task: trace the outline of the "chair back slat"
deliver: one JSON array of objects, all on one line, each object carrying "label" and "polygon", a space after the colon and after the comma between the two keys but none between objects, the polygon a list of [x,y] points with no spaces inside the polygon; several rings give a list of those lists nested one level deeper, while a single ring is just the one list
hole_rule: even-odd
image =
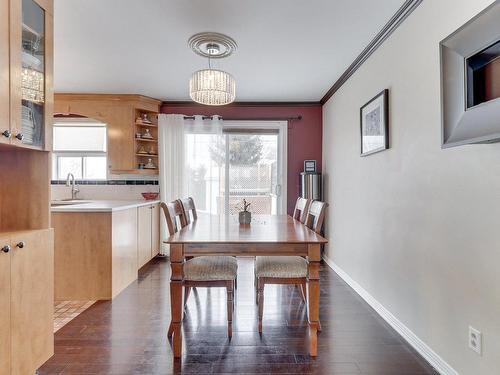
[{"label": "chair back slat", "polygon": [[166,220],[168,230],[170,235],[172,235],[180,229],[188,224],[187,222],[185,213],[183,209],[182,204],[180,200],[176,200],[168,203],[162,202],[160,204]]},{"label": "chair back slat", "polygon": [[189,197],[185,199],[181,199],[181,203],[185,213],[185,217],[188,224],[193,220],[193,221],[197,220],[197,214],[195,205],[193,197]]},{"label": "chair back slat", "polygon": [[306,218],[309,206],[312,200],[299,197],[296,202],[295,208],[293,214],[293,218],[300,221],[300,222],[305,223]]},{"label": "chair back slat", "polygon": [[312,201],[309,206],[306,218],[305,225],[317,233],[321,232],[325,215],[326,209],[328,207],[328,203],[319,201]]}]

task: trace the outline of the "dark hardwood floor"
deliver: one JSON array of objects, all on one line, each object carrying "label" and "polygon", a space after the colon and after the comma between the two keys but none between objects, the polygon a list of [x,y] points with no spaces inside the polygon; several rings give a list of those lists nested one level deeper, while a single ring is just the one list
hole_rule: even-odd
[{"label": "dark hardwood floor", "polygon": [[233,339],[227,340],[226,319],[226,297],[224,288],[199,288],[191,293],[185,313],[183,359],[174,363],[172,359],[172,351],[166,336],[170,312],[168,291],[170,267],[166,261],[157,258],[141,270],[139,279],[119,295],[114,301],[98,302],[57,332],[55,336],[55,354],[39,371],[39,375],[70,374],[156,375],[177,373],[216,374],[339,374],[394,375],[435,374],[432,368],[350,288],[326,264],[321,267],[321,301],[320,316],[323,330],[318,339],[318,359],[308,357],[306,307],[300,296],[300,290],[292,286],[266,286],[262,338],[257,331],[257,318],[253,282],[253,259],[239,257],[238,286],[233,324]]}]

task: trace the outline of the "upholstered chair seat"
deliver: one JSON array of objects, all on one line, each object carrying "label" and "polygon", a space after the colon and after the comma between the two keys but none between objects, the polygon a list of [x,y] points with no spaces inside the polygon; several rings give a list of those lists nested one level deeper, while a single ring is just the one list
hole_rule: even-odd
[{"label": "upholstered chair seat", "polygon": [[184,266],[184,279],[191,281],[228,281],[235,280],[237,276],[237,261],[235,257],[225,256],[202,256],[198,257],[195,257],[187,261]]},{"label": "upholstered chair seat", "polygon": [[258,278],[303,278],[307,277],[308,263],[304,258],[297,256],[294,257],[290,256],[261,256],[256,258],[255,267],[255,276]]}]

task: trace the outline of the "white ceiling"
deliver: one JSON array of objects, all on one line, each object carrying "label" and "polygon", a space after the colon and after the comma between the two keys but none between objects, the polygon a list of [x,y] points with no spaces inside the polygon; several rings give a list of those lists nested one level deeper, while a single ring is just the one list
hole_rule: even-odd
[{"label": "white ceiling", "polygon": [[137,93],[165,100],[188,100],[188,80],[193,71],[206,67],[207,61],[187,48],[187,40],[193,34],[204,31],[220,32],[235,38],[239,48],[233,56],[215,62],[216,67],[226,70],[235,76],[237,83],[237,101],[318,101],[402,4],[402,0],[148,0],[55,0],[55,92],[100,93]]}]

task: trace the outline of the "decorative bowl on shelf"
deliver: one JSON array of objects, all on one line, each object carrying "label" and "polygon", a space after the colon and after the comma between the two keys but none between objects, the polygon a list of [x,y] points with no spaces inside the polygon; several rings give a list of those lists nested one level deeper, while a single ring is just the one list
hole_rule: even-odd
[{"label": "decorative bowl on shelf", "polygon": [[160,193],[154,192],[144,192],[140,194],[147,200],[154,200],[158,198],[159,194]]}]

